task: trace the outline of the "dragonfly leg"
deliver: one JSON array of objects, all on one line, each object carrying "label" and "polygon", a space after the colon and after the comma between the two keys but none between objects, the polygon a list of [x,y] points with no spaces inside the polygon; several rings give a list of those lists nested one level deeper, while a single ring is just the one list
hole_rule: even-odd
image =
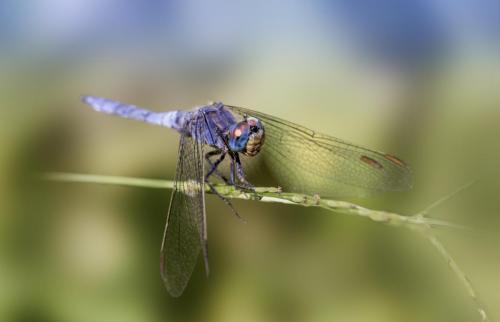
[{"label": "dragonfly leg", "polygon": [[[249,191],[253,193],[254,197],[256,200],[260,200],[262,196],[260,196],[256,193],[255,188],[251,183],[246,180],[241,163],[237,154],[235,156],[231,155],[232,159],[231,164],[231,173],[232,177],[231,178],[233,181],[233,185],[238,188],[245,191]],[[234,180],[234,171],[236,167],[236,174],[240,183],[235,183]]]},{"label": "dragonfly leg", "polygon": [[234,157],[231,155],[230,169],[230,177],[229,184],[235,186],[236,186],[235,179],[235,174],[234,176],[235,168],[235,164]]},{"label": "dragonfly leg", "polygon": [[[228,179],[217,170],[217,168],[219,165],[224,159],[227,153],[222,150],[214,150],[205,154],[205,158],[209,164],[210,168],[205,177],[205,181],[206,180],[214,173],[227,184],[228,184]],[[214,162],[213,162],[209,159],[213,156],[220,155],[218,154],[222,155]]]},{"label": "dragonfly leg", "polygon": [[230,207],[233,213],[238,219],[244,223],[248,222],[242,217],[241,217],[232,204],[229,199],[228,199],[220,194],[215,188],[212,183],[211,183],[207,180],[205,180],[205,182],[209,187],[212,193],[216,195],[221,199],[223,200],[226,205]]},{"label": "dragonfly leg", "polygon": [[238,154],[235,154],[234,160],[236,169],[236,174],[240,183],[238,186],[245,189],[253,191],[255,191],[255,187],[249,182],[246,180],[243,168],[240,160]]}]

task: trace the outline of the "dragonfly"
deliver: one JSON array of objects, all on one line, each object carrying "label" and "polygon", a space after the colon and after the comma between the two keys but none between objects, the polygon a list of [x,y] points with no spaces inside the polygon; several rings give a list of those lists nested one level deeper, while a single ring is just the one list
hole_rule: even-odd
[{"label": "dragonfly", "polygon": [[[164,283],[171,296],[178,297],[183,293],[195,267],[201,250],[207,276],[209,272],[206,211],[205,204],[205,185],[218,196],[239,216],[230,201],[217,192],[211,178],[217,178],[240,189],[253,191],[254,187],[246,178],[242,158],[250,159],[261,154],[268,160],[280,186],[289,191],[326,196],[366,196],[378,191],[402,191],[411,188],[411,171],[403,161],[394,155],[368,149],[307,128],[271,115],[245,108],[216,102],[186,110],[175,110],[164,112],[155,112],[133,105],[95,96],[83,96],[82,101],[97,111],[173,129],[180,133],[176,173],[160,253],[160,272]],[[229,171],[222,171],[220,166],[225,159],[229,164]]]}]

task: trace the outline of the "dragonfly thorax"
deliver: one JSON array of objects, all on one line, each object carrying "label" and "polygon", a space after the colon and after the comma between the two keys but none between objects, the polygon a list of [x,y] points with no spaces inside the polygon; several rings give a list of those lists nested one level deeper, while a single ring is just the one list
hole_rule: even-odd
[{"label": "dragonfly thorax", "polygon": [[248,156],[254,156],[259,153],[265,139],[265,133],[261,122],[256,118],[252,117],[248,117],[230,127],[228,141],[230,150],[234,152],[240,152]]}]

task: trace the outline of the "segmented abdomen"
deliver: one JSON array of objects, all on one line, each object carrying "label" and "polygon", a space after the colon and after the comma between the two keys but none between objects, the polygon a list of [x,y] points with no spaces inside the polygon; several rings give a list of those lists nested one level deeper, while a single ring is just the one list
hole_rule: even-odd
[{"label": "segmented abdomen", "polygon": [[83,96],[82,101],[91,106],[94,110],[108,114],[115,115],[125,118],[137,120],[174,129],[180,132],[186,131],[186,125],[190,118],[192,112],[181,111],[155,112],[151,111],[135,106],[104,98],[92,96]]}]

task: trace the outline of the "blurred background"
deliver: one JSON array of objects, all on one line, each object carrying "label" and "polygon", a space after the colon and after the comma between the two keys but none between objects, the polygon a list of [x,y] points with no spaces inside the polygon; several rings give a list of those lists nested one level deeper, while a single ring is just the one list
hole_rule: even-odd
[{"label": "blurred background", "polygon": [[[195,1],[41,0],[28,2],[5,0],[0,3],[0,321],[474,321],[480,320],[467,293],[430,244],[410,230],[385,226],[364,219],[291,206],[239,201],[234,203],[249,223],[241,224],[217,197],[207,196],[211,276],[205,279],[202,265],[198,265],[182,298],[170,298],[159,277],[159,250],[171,191],[79,184],[46,183],[37,179],[39,172],[58,171],[173,179],[176,166],[178,135],[172,131],[93,112],[78,100],[82,94],[98,95],[161,111],[176,108],[188,108],[215,100],[256,109],[359,144],[398,155],[413,167],[414,189],[405,193],[383,195],[357,202],[369,207],[412,214],[465,183],[477,178],[478,183],[435,211],[434,216],[475,227],[486,233],[472,236],[456,232],[439,233],[475,286],[493,321],[500,321],[500,260],[498,251],[500,174],[498,167],[500,160],[500,4],[496,1],[423,0],[407,2],[391,0],[283,1]],[[257,165],[249,180],[257,180],[263,173]]]}]

